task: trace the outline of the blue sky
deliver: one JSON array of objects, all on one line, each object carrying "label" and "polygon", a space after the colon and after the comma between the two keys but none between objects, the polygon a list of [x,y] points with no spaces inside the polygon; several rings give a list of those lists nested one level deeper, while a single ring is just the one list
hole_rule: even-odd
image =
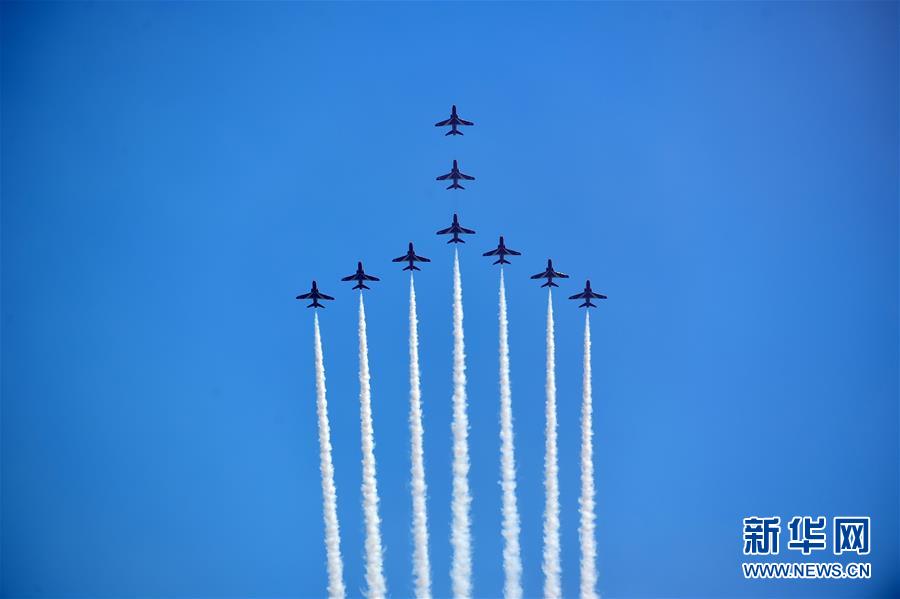
[{"label": "blue sky", "polygon": [[[387,585],[395,598],[412,593],[405,274],[390,262],[411,241],[433,261],[418,277],[434,593],[449,595],[451,328],[451,250],[433,234],[456,211],[478,234],[462,251],[470,405],[476,595],[495,598],[502,592],[498,426],[496,269],[480,256],[500,235],[524,254],[507,269],[525,595],[540,595],[545,293],[527,278],[550,258],[573,277],[560,291],[570,295],[586,277],[610,297],[593,315],[599,590],[608,597],[886,596],[900,590],[898,539],[898,18],[896,3],[323,4],[321,3],[3,3],[2,24],[2,595],[8,597],[317,597],[325,591],[310,313],[292,298],[314,279],[338,300],[321,313],[347,587],[355,595],[364,588],[355,296],[340,279],[360,260],[383,281],[366,297]],[[871,515],[873,580],[765,583],[741,579],[741,518],[752,515]],[[581,312],[556,297],[564,593],[576,593]],[[478,124],[463,137],[445,138],[432,126],[453,104]],[[449,192],[433,180],[455,157],[476,180],[464,192]]]}]

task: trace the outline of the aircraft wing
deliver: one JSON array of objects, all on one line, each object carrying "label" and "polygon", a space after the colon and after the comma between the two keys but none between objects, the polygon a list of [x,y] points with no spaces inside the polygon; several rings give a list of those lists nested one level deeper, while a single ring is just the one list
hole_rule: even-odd
[{"label": "aircraft wing", "polygon": [[414,261],[425,262],[430,262],[431,260],[427,258],[416,255],[414,255],[413,258]]},{"label": "aircraft wing", "polygon": [[371,275],[365,274],[363,274],[363,278],[366,280],[371,281],[379,281],[381,280],[377,277]]},{"label": "aircraft wing", "polygon": [[594,292],[591,292],[591,296],[592,298],[603,299],[607,299],[607,296],[605,295]]},{"label": "aircraft wing", "polygon": [[520,252],[507,248],[507,253],[511,255],[517,256],[521,255],[521,252]]},{"label": "aircraft wing", "polygon": [[461,179],[468,180],[474,180],[476,179],[472,176],[467,175],[461,172],[460,171],[459,175]]},{"label": "aircraft wing", "polygon": [[488,251],[484,253],[483,252],[483,256],[491,256],[498,255],[499,253],[499,249],[495,249],[493,250]]},{"label": "aircraft wing", "polygon": [[465,234],[474,234],[476,233],[475,230],[468,229],[466,228],[460,227],[460,232],[464,233]]},{"label": "aircraft wing", "polygon": [[354,273],[353,275],[349,275],[345,277],[342,278],[341,281],[350,281],[355,279],[356,275]]},{"label": "aircraft wing", "polygon": [[334,297],[328,295],[320,292],[319,294],[319,298],[321,299],[330,300],[334,300]]},{"label": "aircraft wing", "polygon": [[436,234],[439,235],[443,235],[451,233],[452,229],[452,227],[447,227],[449,228],[442,229],[437,231]]},{"label": "aircraft wing", "polygon": [[531,276],[530,278],[533,279],[539,279],[544,278],[548,275],[547,274],[546,272],[542,272]]},{"label": "aircraft wing", "polygon": [[446,180],[451,178],[452,174],[453,173],[447,173],[447,174],[440,176],[436,177],[436,180]]},{"label": "aircraft wing", "polygon": [[310,299],[312,295],[311,291],[310,293],[301,294],[296,297],[296,299]]},{"label": "aircraft wing", "polygon": [[576,294],[569,297],[569,299],[585,299],[589,298],[589,297],[586,292],[581,292],[583,293]]},{"label": "aircraft wing", "polygon": [[460,125],[471,126],[475,124],[473,122],[464,120],[460,118],[461,119],[458,119]]},{"label": "aircraft wing", "polygon": [[440,127],[446,126],[451,124],[452,119],[448,119],[435,123],[435,125],[433,126]]},{"label": "aircraft wing", "polygon": [[402,256],[392,259],[392,262],[403,262],[408,260],[408,259],[407,255],[403,255],[405,256]]}]

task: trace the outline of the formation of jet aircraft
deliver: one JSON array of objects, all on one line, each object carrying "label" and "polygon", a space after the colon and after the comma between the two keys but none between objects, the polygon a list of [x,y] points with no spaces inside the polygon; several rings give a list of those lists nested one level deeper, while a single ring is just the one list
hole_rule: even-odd
[{"label": "formation of jet aircraft", "polygon": [[319,291],[317,287],[317,282],[313,280],[310,292],[296,296],[296,299],[303,300],[311,299],[313,301],[306,308],[325,308],[325,305],[319,303],[319,300],[334,300],[335,298]]},{"label": "formation of jet aircraft", "polygon": [[419,267],[415,266],[415,262],[431,262],[428,258],[415,254],[413,244],[411,241],[408,246],[408,250],[406,254],[402,256],[393,259],[392,262],[408,262],[408,266],[401,269],[405,271],[410,270],[421,270]]},{"label": "formation of jet aircraft", "polygon": [[466,189],[457,182],[460,180],[474,180],[474,177],[461,172],[458,167],[458,161],[453,159],[452,168],[449,173],[436,177],[436,180],[441,181],[450,179],[453,183],[445,189]]},{"label": "formation of jet aircraft", "polygon": [[591,299],[607,299],[607,296],[602,294],[597,293],[592,290],[590,280],[587,279],[584,290],[580,293],[576,294],[569,297],[570,300],[579,299],[585,299],[584,303],[580,304],[579,307],[584,307],[588,308],[593,307],[598,307],[593,302],[592,304]]},{"label": "formation of jet aircraft", "polygon": [[493,262],[494,265],[499,264],[510,264],[510,262],[504,258],[508,255],[515,256],[521,255],[521,253],[506,247],[504,241],[502,234],[499,238],[499,243],[496,249],[484,253],[483,256],[500,256],[497,260]]},{"label": "formation of jet aircraft", "polygon": [[552,260],[548,258],[547,264],[547,268],[542,272],[531,276],[531,279],[539,279],[546,278],[547,282],[541,285],[541,287],[558,287],[558,284],[553,282],[553,278],[569,278],[569,275],[564,273],[558,272],[553,269]]},{"label": "formation of jet aircraft", "polygon": [[461,226],[458,219],[458,215],[454,213],[451,226],[436,232],[437,235],[443,235],[452,234],[452,238],[446,242],[449,243],[465,243],[465,241],[458,236],[461,234],[475,234],[475,230],[468,229]]},{"label": "formation of jet aircraft", "polygon": [[451,108],[451,115],[449,119],[440,121],[435,123],[435,127],[444,127],[450,125],[452,129],[445,134],[445,136],[456,135],[463,135],[462,131],[458,131],[458,126],[473,126],[474,122],[467,121],[460,118],[457,113],[457,109],[454,104]]},{"label": "formation of jet aircraft", "polygon": [[[352,281],[357,282],[351,289],[371,289],[364,282],[371,281],[381,281],[378,277],[365,273],[362,262],[358,262],[356,272],[340,279],[345,282]],[[584,290],[569,297],[570,300],[580,299],[585,301],[579,307],[592,308],[597,306],[592,299],[607,299],[606,295],[595,292],[592,288],[590,280],[586,280]],[[313,300],[306,308],[326,308],[319,300],[334,300],[335,298],[321,292],[317,286],[317,282],[313,279],[311,289],[308,293],[295,296],[299,300]],[[422,270],[415,265],[416,262],[431,262],[427,257],[416,255],[412,241],[410,242],[407,253],[392,260],[392,262],[408,262],[407,266],[401,269],[405,271]],[[541,287],[558,287],[553,278],[570,278],[567,274],[557,271],[553,268],[552,260],[548,259],[546,270],[529,277],[533,279],[548,279]],[[483,254],[485,256],[500,256],[493,264],[510,264],[506,256],[518,256],[522,253],[506,247],[504,238],[500,236],[498,247]],[[453,234],[448,243],[464,243],[458,234],[475,234],[474,230],[464,228],[459,224],[457,215],[454,214],[452,226],[441,230],[436,234]]]},{"label": "formation of jet aircraft", "polygon": [[[436,232],[437,235],[452,235],[447,243],[466,243],[459,235],[474,235],[476,231],[463,227],[459,222],[458,215],[454,212],[451,225]],[[444,136],[463,135],[458,126],[474,126],[473,122],[462,119],[458,115],[456,105],[452,105],[450,118],[435,123],[436,127],[452,127]],[[391,260],[396,263],[408,263],[402,270],[415,271],[421,270],[415,263],[430,262],[428,258],[416,254],[412,242],[409,242],[407,253]],[[560,287],[553,279],[567,279],[570,275],[554,270],[552,260],[548,259],[546,269],[539,273],[532,275],[530,279],[547,279],[540,287]],[[500,236],[497,248],[483,253],[483,256],[498,257],[492,264],[510,264],[506,256],[521,256],[520,252],[506,247],[504,237]],[[446,189],[465,189],[458,181],[463,180],[474,180],[475,178],[460,171],[457,160],[453,160],[451,172],[435,178],[440,181],[451,180],[451,185]],[[362,262],[358,262],[356,272],[341,279],[343,281],[355,281],[354,290],[371,289],[365,283],[371,281],[379,281],[379,278],[365,273]],[[590,280],[587,280],[583,291],[569,297],[573,300],[580,299],[585,301],[578,306],[587,308],[598,307],[591,300],[596,299],[607,299],[608,296],[592,291]],[[313,280],[311,290],[307,293],[296,296],[298,300],[313,300],[306,308],[325,308],[319,300],[334,300],[334,298],[319,291],[315,280]]]},{"label": "formation of jet aircraft", "polygon": [[379,278],[365,273],[363,267],[362,262],[358,262],[357,269],[355,273],[342,278],[341,281],[356,281],[356,285],[351,288],[353,289],[371,289],[365,283],[365,281],[380,281]]}]

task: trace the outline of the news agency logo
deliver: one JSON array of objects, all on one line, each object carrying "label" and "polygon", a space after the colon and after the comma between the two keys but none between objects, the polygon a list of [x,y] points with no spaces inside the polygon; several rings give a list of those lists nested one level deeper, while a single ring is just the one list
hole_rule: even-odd
[{"label": "news agency logo", "polygon": [[[802,562],[798,563],[742,563],[744,578],[871,578],[871,563],[824,563]],[[825,516],[804,516],[792,516],[786,526],[786,550],[799,552],[806,557],[818,552],[828,553],[827,520]],[[782,529],[782,522],[780,516],[751,516],[743,519],[743,555],[764,556],[779,555]],[[870,554],[870,517],[832,517],[832,553],[836,556],[844,554],[866,555]]]}]

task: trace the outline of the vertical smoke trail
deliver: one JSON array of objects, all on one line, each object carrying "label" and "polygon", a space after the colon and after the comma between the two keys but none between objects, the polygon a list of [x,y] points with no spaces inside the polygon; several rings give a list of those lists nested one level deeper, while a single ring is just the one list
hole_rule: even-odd
[{"label": "vertical smoke trail", "polygon": [[320,450],[320,468],[322,480],[323,510],[328,578],[328,594],[331,599],[342,598],[346,595],[343,580],[343,566],[340,551],[340,537],[336,506],[337,501],[331,452],[330,431],[327,408],[324,365],[321,338],[317,313],[314,318],[314,347],[318,426]]},{"label": "vertical smoke trail", "polygon": [[522,570],[519,539],[520,527],[516,496],[516,488],[514,446],[511,400],[507,309],[504,277],[501,266],[499,297],[499,357],[500,397],[502,513],[503,517],[502,532],[505,542],[503,557],[505,580],[504,595],[506,599],[518,599],[522,598],[521,577]]},{"label": "vertical smoke trail", "polygon": [[579,534],[581,545],[580,595],[582,599],[592,599],[598,596],[595,590],[597,577],[596,568],[595,520],[594,503],[594,474],[592,458],[592,400],[591,377],[591,346],[589,313],[586,311],[584,338],[583,379],[582,430],[581,466],[582,487],[580,501],[580,521]]},{"label": "vertical smoke trail", "polygon": [[362,480],[362,490],[365,527],[366,578],[368,586],[367,598],[372,599],[382,599],[386,594],[386,586],[383,573],[382,552],[375,459],[374,454],[374,440],[370,394],[370,381],[365,313],[362,292],[360,292],[358,333],[359,339],[359,365],[362,460],[363,473]]},{"label": "vertical smoke trail", "polygon": [[428,549],[427,513],[426,508],[426,486],[424,468],[423,435],[418,347],[417,313],[414,277],[411,271],[410,276],[409,311],[410,404],[409,424],[410,428],[412,461],[411,468],[411,483],[413,518],[413,538],[414,542],[413,561],[415,580],[415,594],[418,599],[431,599],[430,567]]},{"label": "vertical smoke trail", "polygon": [[548,298],[546,332],[546,422],[545,445],[545,508],[543,529],[544,541],[543,570],[545,576],[544,595],[546,599],[557,599],[562,596],[561,591],[559,496],[557,444],[557,426],[554,323],[552,299],[552,290],[548,287]]},{"label": "vertical smoke trail", "polygon": [[453,597],[457,599],[468,599],[471,595],[471,549],[469,512],[471,501],[467,476],[469,468],[468,443],[468,422],[466,400],[465,349],[464,345],[462,295],[458,253],[455,251],[453,270],[453,335],[454,339],[453,354],[453,420],[452,424],[453,442],[453,455],[452,516],[451,542],[454,550],[451,571]]}]

